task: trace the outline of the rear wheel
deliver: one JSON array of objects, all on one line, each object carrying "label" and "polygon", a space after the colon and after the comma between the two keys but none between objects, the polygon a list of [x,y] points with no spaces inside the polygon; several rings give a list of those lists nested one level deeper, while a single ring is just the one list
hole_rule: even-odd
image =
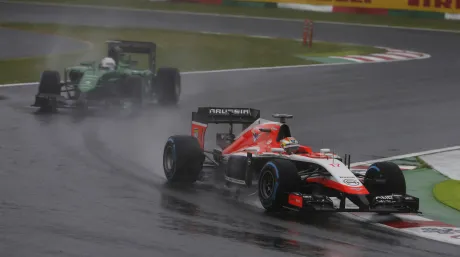
[{"label": "rear wheel", "polygon": [[192,184],[197,180],[202,169],[205,157],[198,141],[195,137],[183,135],[185,136],[172,136],[168,139],[164,148],[163,159],[163,165],[166,178],[170,182],[177,183],[177,182],[181,183]]},{"label": "rear wheel", "polygon": [[292,192],[298,192],[301,180],[296,167],[295,164],[288,160],[278,159],[267,162],[260,172],[258,186],[258,191],[260,202],[265,209],[269,211],[280,211],[283,205],[288,204],[288,194]]},{"label": "rear wheel", "polygon": [[158,68],[157,76],[155,81],[159,95],[158,99],[161,104],[168,105],[173,104],[177,104],[179,100],[181,92],[181,82],[180,71],[175,68]]}]

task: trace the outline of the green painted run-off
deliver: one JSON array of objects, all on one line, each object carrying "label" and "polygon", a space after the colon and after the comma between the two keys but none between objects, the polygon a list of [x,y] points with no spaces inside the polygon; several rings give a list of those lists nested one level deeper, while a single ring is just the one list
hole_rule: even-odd
[{"label": "green painted run-off", "polygon": [[460,213],[457,211],[443,204],[436,200],[432,192],[435,185],[446,180],[446,177],[435,170],[431,169],[418,169],[412,170],[404,171],[407,187],[407,193],[420,198],[420,210],[425,217],[435,220],[438,220],[456,226],[460,226]]}]

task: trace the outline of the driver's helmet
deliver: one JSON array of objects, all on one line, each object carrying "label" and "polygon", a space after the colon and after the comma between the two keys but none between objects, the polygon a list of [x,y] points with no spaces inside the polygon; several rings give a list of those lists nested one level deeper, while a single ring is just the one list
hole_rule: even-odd
[{"label": "driver's helmet", "polygon": [[286,137],[280,141],[280,146],[287,152],[285,153],[291,154],[297,151],[300,145],[298,141],[293,137]]},{"label": "driver's helmet", "polygon": [[109,57],[106,57],[102,59],[100,63],[100,68],[103,69],[110,70],[114,70],[116,65],[115,60]]}]

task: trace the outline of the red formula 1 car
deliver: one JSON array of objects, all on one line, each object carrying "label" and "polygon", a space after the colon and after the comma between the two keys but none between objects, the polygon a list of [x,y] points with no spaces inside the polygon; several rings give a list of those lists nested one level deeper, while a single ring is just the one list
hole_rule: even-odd
[{"label": "red formula 1 car", "polygon": [[[350,171],[350,155],[345,155],[345,160],[326,149],[315,152],[308,146],[300,145],[292,135],[290,128],[285,121],[293,115],[278,114],[272,116],[280,121],[272,121],[260,118],[260,110],[248,108],[224,108],[200,107],[197,112],[192,113],[191,135],[170,136],[164,148],[163,162],[165,175],[169,182],[194,183],[198,178],[203,167],[211,167],[217,172],[223,172],[226,182],[244,187],[251,187],[253,182],[257,183],[257,190],[260,201],[265,209],[275,211],[285,209],[302,211],[365,212],[392,213],[418,213],[420,199],[406,194],[406,185],[404,176],[398,165],[390,162],[375,162],[363,175]],[[230,133],[217,133],[217,148],[210,150],[204,150],[204,138],[209,123],[225,123],[230,125]],[[242,125],[242,131],[237,137],[233,133],[233,127],[236,123]],[[345,203],[347,198],[359,208],[346,208]],[[334,205],[332,198],[340,199],[340,204]]]}]

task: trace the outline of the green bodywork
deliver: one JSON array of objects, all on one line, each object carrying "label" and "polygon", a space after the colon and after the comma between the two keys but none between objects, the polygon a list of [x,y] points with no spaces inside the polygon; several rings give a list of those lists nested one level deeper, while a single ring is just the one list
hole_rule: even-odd
[{"label": "green bodywork", "polygon": [[90,91],[94,89],[99,85],[112,82],[115,82],[122,78],[126,77],[130,75],[137,75],[143,77],[150,78],[154,75],[152,71],[147,69],[143,70],[133,69],[131,64],[127,64],[121,62],[117,65],[115,70],[111,70],[101,69],[96,62],[90,62],[88,63],[82,63],[76,66],[66,68],[65,72],[67,75],[73,73],[81,74],[78,80],[74,81],[73,82],[71,77],[71,83],[75,83],[75,84],[81,92],[86,92]]}]

